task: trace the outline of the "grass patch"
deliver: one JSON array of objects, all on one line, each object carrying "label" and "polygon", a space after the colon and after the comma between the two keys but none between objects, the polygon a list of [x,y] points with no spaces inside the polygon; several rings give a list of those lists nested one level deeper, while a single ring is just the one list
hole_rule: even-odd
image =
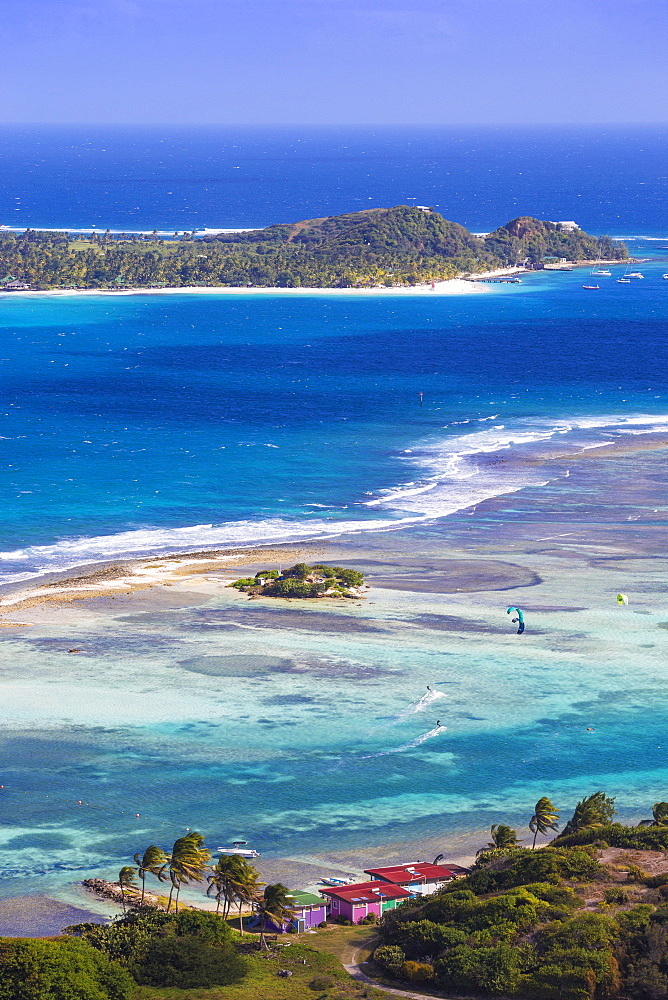
[{"label": "grass patch", "polygon": [[[325,1000],[357,1000],[362,997],[381,999],[388,994],[352,980],[345,972],[334,954],[296,943],[286,947],[280,947],[264,957],[253,948],[245,953],[249,966],[249,972],[242,983],[227,986],[191,989],[138,986],[133,1000]],[[327,989],[312,989],[310,983],[319,976],[325,976],[334,981]],[[286,969],[294,973],[289,978],[278,977],[279,969]]]},{"label": "grass patch", "polygon": [[377,932],[366,927],[349,927],[333,925],[326,928],[319,929],[317,935],[309,936],[309,946],[315,950],[333,955],[343,964],[351,964],[355,961],[359,962],[366,961],[376,946],[377,938]]}]

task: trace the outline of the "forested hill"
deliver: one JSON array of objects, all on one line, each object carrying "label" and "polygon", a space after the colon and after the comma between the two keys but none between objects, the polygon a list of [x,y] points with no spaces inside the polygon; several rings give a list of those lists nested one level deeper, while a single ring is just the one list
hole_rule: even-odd
[{"label": "forested hill", "polygon": [[486,251],[506,263],[513,264],[525,261],[535,264],[553,257],[571,260],[626,259],[629,254],[625,245],[608,237],[595,238],[579,229],[564,229],[557,223],[548,222],[525,216],[515,219],[491,233],[483,239]]},{"label": "forested hill", "polygon": [[398,206],[390,209],[372,209],[344,215],[307,220],[291,224],[274,225],[259,231],[242,234],[225,234],[214,238],[228,243],[243,241],[252,243],[291,244],[316,252],[325,251],[346,254],[356,251],[364,252],[365,248],[375,252],[418,253],[449,258],[473,256],[476,260],[482,251],[481,241],[461,225],[446,220],[438,213],[405,206]]},{"label": "forested hill", "polygon": [[169,240],[130,234],[95,233],[85,238],[62,233],[30,231],[18,235],[0,230],[0,281],[11,278],[38,288],[111,288],[209,286],[351,287],[408,285],[526,263],[534,265],[550,259],[584,260],[626,258],[626,247],[606,237],[598,239],[578,230],[569,230],[525,216],[514,220],[483,238],[429,209],[398,206],[387,209],[373,209],[344,215],[269,226],[262,230],[221,234],[196,240],[190,233]]}]

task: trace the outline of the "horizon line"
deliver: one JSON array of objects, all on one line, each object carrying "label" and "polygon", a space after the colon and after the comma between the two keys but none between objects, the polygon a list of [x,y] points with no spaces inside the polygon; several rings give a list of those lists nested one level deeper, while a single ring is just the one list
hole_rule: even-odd
[{"label": "horizon line", "polygon": [[538,127],[542,128],[561,127],[668,127],[668,120],[662,121],[556,121],[552,122],[530,121],[525,122],[515,121],[500,122],[478,121],[456,122],[280,122],[235,122],[213,121],[200,122],[184,121],[91,121],[75,120],[69,121],[9,120],[5,121],[0,119],[0,126],[29,126],[52,127],[73,126],[170,127],[235,127],[258,128],[453,128],[480,127],[501,128],[516,127]]}]

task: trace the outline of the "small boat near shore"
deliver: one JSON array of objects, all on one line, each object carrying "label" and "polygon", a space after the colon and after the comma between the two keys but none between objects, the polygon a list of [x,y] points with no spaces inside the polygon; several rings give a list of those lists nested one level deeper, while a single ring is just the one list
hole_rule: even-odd
[{"label": "small boat near shore", "polygon": [[253,849],[247,847],[247,841],[234,841],[232,848],[224,847],[217,847],[218,854],[238,856],[246,858],[257,858],[261,856],[260,853]]},{"label": "small boat near shore", "polygon": [[597,284],[595,285],[587,284],[586,285],[582,285],[582,288],[586,290],[597,290],[601,287]]},{"label": "small boat near shore", "polygon": [[638,272],[631,272],[626,276],[630,279],[643,279],[644,275],[642,273]]}]

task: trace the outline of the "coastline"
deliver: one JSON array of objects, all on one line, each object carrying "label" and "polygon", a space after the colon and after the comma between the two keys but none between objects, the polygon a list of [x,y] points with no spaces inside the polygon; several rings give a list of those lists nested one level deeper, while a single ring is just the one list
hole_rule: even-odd
[{"label": "coastline", "polygon": [[[662,571],[664,562],[661,527],[607,521],[603,508],[598,519],[577,523],[564,508],[560,521],[543,517],[524,528],[495,532],[491,539],[484,526],[490,517],[502,516],[503,498],[486,502],[482,518],[447,518],[425,529],[343,536],[308,545],[240,548],[128,561],[59,576],[33,588],[30,619],[39,635],[35,649],[48,655],[41,672],[46,679],[61,661],[53,658],[73,651],[80,655],[64,657],[85,683],[80,698],[92,682],[82,706],[90,727],[102,725],[91,697],[98,683],[99,644],[124,656],[117,639],[134,636],[141,627],[163,633],[174,612],[185,613],[184,628],[197,628],[197,618],[188,618],[188,609],[252,630],[239,636],[265,635],[279,654],[299,636],[333,643],[360,635],[363,642],[387,647],[394,663],[405,641],[412,665],[419,634],[415,628],[427,626],[430,656],[456,653],[456,659],[443,661],[434,678],[447,685],[457,680],[460,659],[470,654],[473,643],[489,661],[490,672],[480,679],[482,688],[468,692],[475,717],[489,715],[476,698],[484,699],[487,684],[496,684],[493,663],[502,654],[529,658],[531,675],[541,687],[565,683],[555,650],[563,649],[566,660],[592,639],[608,643],[619,630],[620,614],[642,641],[662,639],[662,632],[638,633],[638,629],[656,628],[648,612],[663,598],[618,572],[625,560],[640,581]],[[312,888],[324,874],[358,876],[371,865],[427,860],[445,852],[448,860],[466,866],[488,837],[489,822],[510,822],[524,840],[531,805],[544,791],[542,775],[509,777],[509,787],[464,795],[461,767],[466,758],[459,743],[467,727],[488,725],[456,717],[454,699],[457,689],[445,687],[446,737],[403,757],[405,768],[413,754],[418,773],[436,769],[449,790],[442,805],[432,789],[419,795],[425,812],[419,822],[408,813],[393,826],[354,824],[336,846],[330,829],[301,825],[311,811],[287,812],[278,802],[270,805],[271,822],[297,831],[298,842],[287,836],[274,847],[264,843],[262,828],[253,832],[242,824],[239,832],[253,835],[264,856],[256,862],[264,882],[281,881],[293,888]],[[225,586],[234,569],[315,556],[363,568],[373,589],[366,602],[282,601],[249,599]],[[127,828],[122,817],[115,818],[110,790],[81,788],[83,830],[104,809],[103,822],[119,830],[112,851],[125,850],[129,857],[147,836],[161,843],[175,833],[173,821],[165,824],[161,805],[149,796],[122,798],[128,816],[143,814]],[[586,470],[601,457],[605,468],[668,446],[668,439],[646,436],[581,454],[579,466]],[[548,721],[548,728],[535,737],[548,753],[563,752],[552,730],[562,729],[569,742],[602,740],[608,746],[607,732],[597,714],[593,734],[584,731],[591,717],[588,713],[581,721]],[[0,917],[26,933],[31,911],[38,927],[38,890],[32,880],[21,878],[22,893],[0,904]],[[92,901],[77,882],[59,886],[46,882],[43,898],[64,905],[108,916],[110,903]],[[392,681],[379,658],[372,675],[365,675],[356,697],[371,683],[370,696],[382,686],[394,687],[400,698],[423,685],[426,676],[413,671],[407,680]],[[380,784],[371,791],[372,814],[382,813],[392,789],[382,783],[391,779],[401,757],[384,757],[382,750],[378,760],[392,762],[390,772],[371,770]],[[520,649],[505,616],[505,605],[519,603],[530,617],[526,640]],[[254,747],[281,779],[285,751],[275,749],[269,730]],[[114,869],[107,860],[75,865],[83,877],[113,878]],[[198,808],[185,819],[202,825],[210,846],[225,842],[215,826],[198,818]],[[582,792],[579,783],[566,783],[550,790],[566,806]],[[332,748],[333,758],[304,756],[305,765],[329,774],[340,750]],[[517,701],[516,674],[509,677],[511,691],[493,698],[502,715],[511,711],[509,697]],[[221,674],[218,682],[229,686],[233,714],[237,711],[233,686],[248,690],[246,675],[234,674],[229,681]],[[344,783],[352,779],[360,750],[344,749]],[[631,593],[633,609],[618,610],[613,594],[621,585]],[[328,683],[327,675],[295,673],[297,683]],[[249,676],[250,686],[271,694],[271,678]],[[380,744],[393,748],[405,737],[388,729]],[[207,905],[198,889],[183,896],[190,905]],[[650,778],[640,776],[647,796],[660,795]],[[216,684],[217,674],[206,664],[201,681]],[[410,717],[415,732],[429,724],[429,718]],[[241,773],[233,771],[236,784],[244,783],[244,754],[239,755]],[[622,781],[607,790],[624,798],[625,786]],[[533,723],[522,715],[519,731],[533,731]],[[597,635],[602,600],[606,633]],[[3,616],[27,604],[2,605]],[[214,768],[226,751],[224,742],[216,752]],[[603,672],[608,685],[613,653]],[[115,706],[107,707],[116,725],[129,726],[114,717]],[[331,808],[335,816],[344,807],[334,799]],[[218,713],[198,716],[204,726]],[[207,646],[217,638],[209,632],[202,636]],[[33,629],[17,630],[16,638],[27,637]],[[549,668],[553,681],[535,672]],[[627,645],[623,632],[614,641]],[[197,680],[197,672],[181,676]],[[73,718],[68,726],[84,725]]]},{"label": "coastline", "polygon": [[358,288],[314,287],[259,287],[237,286],[191,286],[156,288],[108,289],[71,289],[25,290],[0,293],[0,298],[29,297],[63,297],[118,296],[196,294],[213,295],[265,295],[269,296],[284,295],[288,296],[301,295],[367,296],[384,295],[458,295],[489,291],[484,285],[473,287],[474,283],[473,279],[454,278],[446,281],[437,281],[433,290],[430,282],[413,286],[399,286]]},{"label": "coastline", "polygon": [[[125,598],[156,590],[162,591],[168,604],[170,599],[167,589],[174,588],[173,600],[184,589],[202,594],[219,592],[221,583],[227,584],[238,578],[241,568],[247,573],[315,558],[332,560],[342,558],[349,549],[363,550],[372,540],[384,547],[391,547],[384,539],[433,522],[425,516],[405,525],[388,521],[385,529],[373,527],[350,530],[342,522],[340,531],[324,537],[320,535],[284,543],[253,543],[228,547],[214,546],[210,549],[184,549],[178,553],[109,559],[78,564],[60,572],[46,571],[22,582],[4,584],[0,588],[0,628],[25,628],[33,623],[7,620],[7,616],[42,606],[54,607],[79,602]],[[554,452],[550,459],[530,460],[534,466],[546,466],[565,460],[580,465],[600,460],[607,461],[623,460],[645,452],[668,450],[668,433],[638,433],[577,452]],[[451,584],[442,584],[436,593],[461,592],[469,586],[467,568],[463,564],[461,578],[456,573]],[[521,577],[512,574],[493,583],[492,590],[515,586]],[[407,579],[400,573],[395,580],[386,579],[381,586],[399,590],[404,588]],[[281,606],[295,603],[300,606],[305,602],[258,597],[253,600]],[[490,578],[481,565],[480,570],[483,587],[490,587]],[[311,600],[306,604],[320,607],[327,602],[325,598]],[[503,499],[503,494],[488,497],[483,503],[494,503]],[[430,585],[423,582],[418,589],[429,593]],[[434,521],[447,524],[450,515]],[[458,514],[467,514],[464,507]]]},{"label": "coastline", "polygon": [[[91,289],[78,288],[58,289],[37,289],[15,290],[4,292],[0,289],[0,299],[34,297],[78,297],[105,296],[122,297],[142,295],[173,295],[180,294],[229,295],[310,296],[314,295],[355,296],[372,296],[405,295],[412,296],[435,295],[459,295],[486,292],[490,291],[486,284],[494,279],[523,274],[542,273],[522,266],[516,266],[472,274],[465,276],[460,275],[446,280],[427,281],[412,285],[403,285],[337,288],[309,286],[291,287],[267,286],[201,286],[137,287],[122,289],[107,288]],[[573,261],[562,264],[547,264],[542,270],[548,272],[568,271],[578,268],[602,265],[620,265],[634,263],[634,258],[613,260]]]}]

